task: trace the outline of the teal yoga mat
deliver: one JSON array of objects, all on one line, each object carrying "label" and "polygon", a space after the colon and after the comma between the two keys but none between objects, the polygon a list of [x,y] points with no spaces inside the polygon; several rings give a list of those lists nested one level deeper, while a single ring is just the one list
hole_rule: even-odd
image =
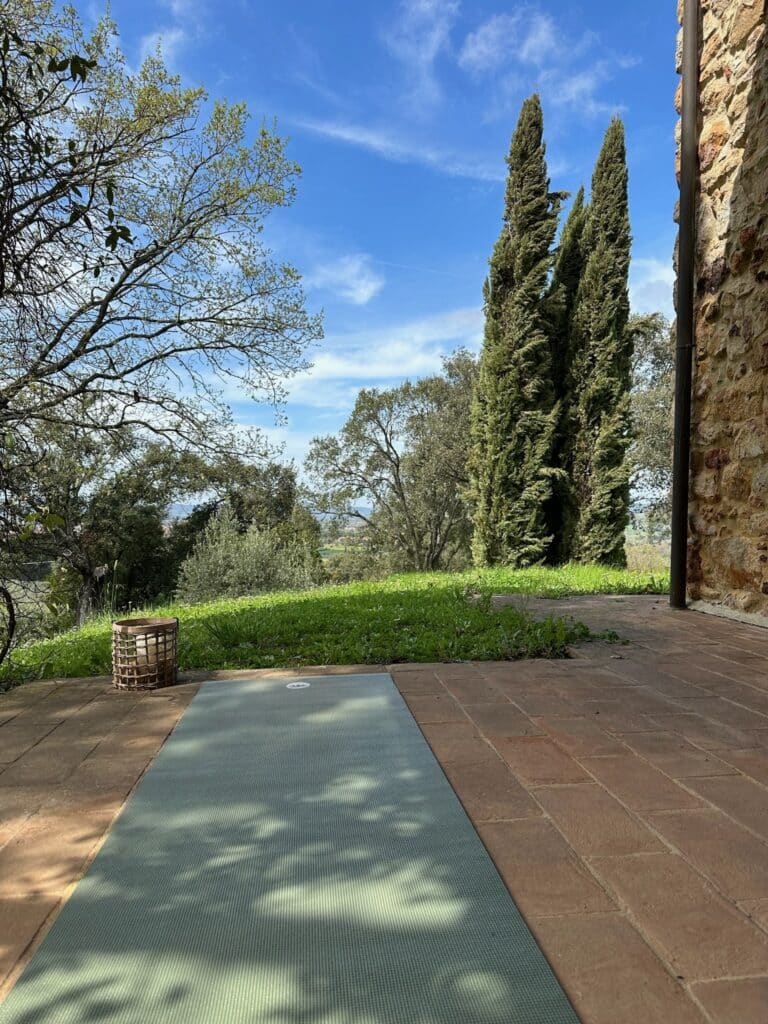
[{"label": "teal yoga mat", "polygon": [[288,687],[288,679],[204,683],[114,826],[109,837],[0,1011],[0,1024],[406,1024],[578,1024],[578,1020],[389,675],[375,674],[295,679],[310,686]]}]

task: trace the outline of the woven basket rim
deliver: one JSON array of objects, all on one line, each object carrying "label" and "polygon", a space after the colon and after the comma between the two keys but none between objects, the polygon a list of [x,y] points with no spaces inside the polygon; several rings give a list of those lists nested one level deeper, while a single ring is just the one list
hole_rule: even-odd
[{"label": "woven basket rim", "polygon": [[178,626],[178,619],[174,617],[159,618],[133,618],[113,621],[112,626],[115,631],[123,633],[140,633],[172,627]]}]

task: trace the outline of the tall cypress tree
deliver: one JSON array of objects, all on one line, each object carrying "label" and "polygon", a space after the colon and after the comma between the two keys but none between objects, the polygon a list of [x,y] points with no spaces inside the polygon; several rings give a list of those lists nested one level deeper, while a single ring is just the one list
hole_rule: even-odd
[{"label": "tall cypress tree", "polygon": [[573,315],[574,375],[576,398],[574,410],[575,444],[573,459],[573,480],[578,511],[574,553],[581,560],[613,565],[625,565],[624,535],[629,515],[629,468],[627,454],[631,438],[629,395],[631,379],[632,340],[627,328],[629,313],[628,281],[631,241],[628,208],[626,153],[623,122],[615,117],[608,129],[594,170],[591,198],[582,241],[586,259]]},{"label": "tall cypress tree", "polygon": [[472,416],[472,450],[469,463],[471,497],[474,503],[473,555],[477,565],[499,564],[526,565],[542,560],[549,546],[545,508],[552,491],[552,455],[557,416],[551,378],[551,352],[544,310],[560,197],[550,193],[543,139],[543,118],[539,98],[535,95],[524,102],[510,148],[502,230],[491,257],[489,275],[485,285],[485,333]]},{"label": "tall cypress tree", "polygon": [[549,294],[552,379],[555,398],[559,406],[559,418],[555,436],[553,461],[560,471],[553,477],[553,493],[547,505],[546,513],[549,533],[553,536],[547,560],[554,564],[561,564],[571,559],[577,519],[577,511],[573,483],[574,443],[574,408],[576,393],[576,383],[573,378],[572,319],[584,267],[583,235],[588,211],[584,199],[584,188],[580,187],[560,236]]}]

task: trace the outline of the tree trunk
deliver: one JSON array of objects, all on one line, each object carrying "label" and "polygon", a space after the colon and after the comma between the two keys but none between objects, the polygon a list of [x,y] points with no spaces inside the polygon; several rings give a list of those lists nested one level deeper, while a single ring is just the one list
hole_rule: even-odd
[{"label": "tree trunk", "polygon": [[77,623],[78,628],[83,626],[88,620],[94,608],[97,595],[96,581],[89,572],[88,576],[84,576],[78,597],[76,625]]}]

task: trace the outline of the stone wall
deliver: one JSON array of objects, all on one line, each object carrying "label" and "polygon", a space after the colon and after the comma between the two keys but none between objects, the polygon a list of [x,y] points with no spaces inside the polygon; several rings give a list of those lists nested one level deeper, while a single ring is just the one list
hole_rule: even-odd
[{"label": "stone wall", "polygon": [[694,600],[716,601],[740,610],[768,615],[768,39],[766,21],[768,0],[702,0],[699,149],[700,175],[697,203],[696,294],[696,345],[694,370],[689,558],[689,595]]}]

